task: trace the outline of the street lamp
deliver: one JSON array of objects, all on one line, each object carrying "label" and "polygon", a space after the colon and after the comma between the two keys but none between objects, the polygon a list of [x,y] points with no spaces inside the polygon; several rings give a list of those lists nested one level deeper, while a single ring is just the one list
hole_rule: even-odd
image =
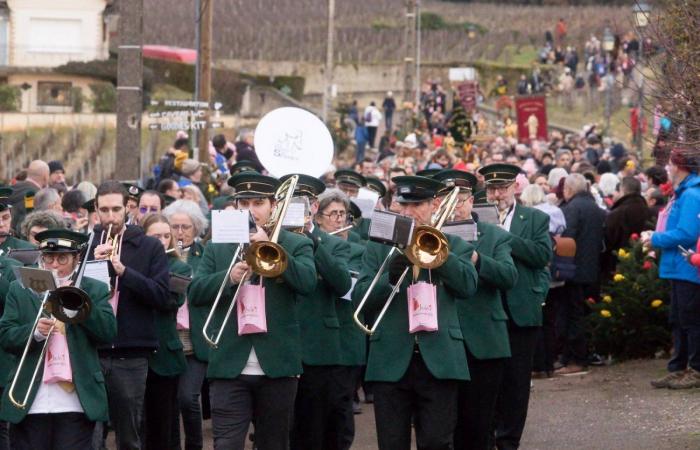
[{"label": "street lamp", "polygon": [[638,62],[637,66],[639,82],[638,80],[639,93],[638,104],[637,138],[636,142],[637,150],[637,159],[642,164],[643,150],[643,126],[645,118],[644,115],[644,88],[643,57],[643,30],[648,25],[651,12],[651,7],[645,1],[637,1],[633,7],[633,17],[638,36],[638,43],[639,47],[638,54]]}]

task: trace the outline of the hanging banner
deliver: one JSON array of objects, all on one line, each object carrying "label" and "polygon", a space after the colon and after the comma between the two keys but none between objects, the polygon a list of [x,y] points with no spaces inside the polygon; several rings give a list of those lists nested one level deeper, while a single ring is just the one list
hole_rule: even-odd
[{"label": "hanging banner", "polygon": [[548,140],[547,131],[546,97],[542,96],[531,96],[527,97],[516,97],[515,103],[518,131],[518,141],[521,143],[529,143],[535,140]]}]

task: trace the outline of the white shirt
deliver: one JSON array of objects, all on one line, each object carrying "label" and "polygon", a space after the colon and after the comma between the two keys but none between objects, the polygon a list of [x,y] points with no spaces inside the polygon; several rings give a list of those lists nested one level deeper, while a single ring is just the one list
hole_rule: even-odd
[{"label": "white shirt", "polygon": [[510,226],[511,228],[512,221],[514,214],[515,209],[515,205],[512,205],[505,219],[501,225],[501,228],[507,231],[510,231]]},{"label": "white shirt", "polygon": [[[42,380],[42,373],[36,374],[39,379],[39,386],[35,397],[28,414],[50,414],[74,412],[80,413],[84,412],[76,390],[67,393],[58,383],[44,383]],[[34,337],[36,341],[41,342],[47,338],[35,330]]]},{"label": "white shirt", "polygon": [[255,351],[253,346],[251,350],[246,364],[241,373],[241,375],[249,375],[264,376],[265,374],[261,367]]},{"label": "white shirt", "polygon": [[[364,114],[365,122],[365,126],[374,127],[378,127],[383,116],[381,112],[374,106],[369,105],[365,109]],[[371,120],[366,120],[368,118]]]}]

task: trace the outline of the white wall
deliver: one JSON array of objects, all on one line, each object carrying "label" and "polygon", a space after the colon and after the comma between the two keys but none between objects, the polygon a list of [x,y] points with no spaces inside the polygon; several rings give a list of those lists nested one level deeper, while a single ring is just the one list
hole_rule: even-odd
[{"label": "white wall", "polygon": [[107,58],[107,49],[103,41],[103,22],[102,13],[106,5],[106,0],[7,0],[10,11],[10,66],[54,67],[73,60],[83,61]]}]

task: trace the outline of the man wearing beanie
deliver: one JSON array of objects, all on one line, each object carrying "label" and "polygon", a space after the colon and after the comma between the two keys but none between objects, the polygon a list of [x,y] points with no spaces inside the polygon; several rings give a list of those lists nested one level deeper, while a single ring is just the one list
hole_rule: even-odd
[{"label": "man wearing beanie", "polygon": [[62,162],[57,160],[53,160],[48,163],[49,169],[49,186],[56,188],[56,186],[62,187],[66,187],[65,171]]}]

